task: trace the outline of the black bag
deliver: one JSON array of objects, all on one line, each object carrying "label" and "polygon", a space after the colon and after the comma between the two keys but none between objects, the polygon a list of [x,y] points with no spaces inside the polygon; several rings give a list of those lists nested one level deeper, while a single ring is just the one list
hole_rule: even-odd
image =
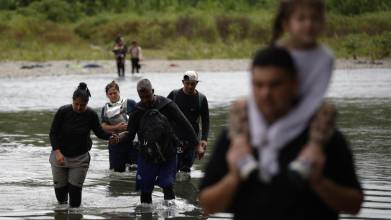
[{"label": "black bag", "polygon": [[139,140],[139,151],[144,158],[149,161],[157,164],[166,162],[169,159],[175,154],[174,139],[174,133],[170,123],[166,116],[158,111],[169,103],[166,102],[155,108],[147,109],[140,121],[140,124],[138,132]]}]

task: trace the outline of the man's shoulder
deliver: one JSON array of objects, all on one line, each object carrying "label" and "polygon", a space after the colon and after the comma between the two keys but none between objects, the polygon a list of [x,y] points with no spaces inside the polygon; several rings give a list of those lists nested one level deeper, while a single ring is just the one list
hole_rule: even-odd
[{"label": "man's shoulder", "polygon": [[167,97],[168,98],[172,100],[173,101],[175,101],[176,97],[181,94],[182,89],[181,88],[179,89],[175,89],[171,91]]},{"label": "man's shoulder", "polygon": [[169,106],[170,103],[173,103],[171,99],[165,97],[163,96],[157,95],[155,96],[156,100],[154,104],[154,107],[159,108],[163,108],[167,106]]},{"label": "man's shoulder", "polygon": [[201,100],[207,99],[206,98],[206,96],[201,92],[197,90],[198,95]]},{"label": "man's shoulder", "polygon": [[58,115],[62,117],[65,117],[63,116],[68,115],[66,114],[73,111],[73,109],[72,104],[66,104],[68,105],[64,105],[60,107],[59,107],[56,113]]}]

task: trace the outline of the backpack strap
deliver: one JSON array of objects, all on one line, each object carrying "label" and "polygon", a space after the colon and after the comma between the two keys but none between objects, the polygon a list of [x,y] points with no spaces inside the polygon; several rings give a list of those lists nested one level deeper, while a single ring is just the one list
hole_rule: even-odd
[{"label": "backpack strap", "polygon": [[202,102],[205,96],[201,93],[197,91],[198,99],[198,109],[200,114],[201,114],[202,106]]},{"label": "backpack strap", "polygon": [[175,89],[177,90],[173,90],[173,97],[172,101],[174,101],[175,102],[178,94],[180,90],[181,89]]}]

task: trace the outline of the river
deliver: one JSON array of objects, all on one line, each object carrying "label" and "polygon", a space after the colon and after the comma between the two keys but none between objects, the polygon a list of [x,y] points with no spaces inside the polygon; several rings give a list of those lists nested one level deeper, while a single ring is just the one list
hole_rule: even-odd
[{"label": "river", "polygon": [[[128,76],[124,79],[115,79],[112,74],[98,75],[47,76],[26,78],[0,78],[0,85],[0,168],[0,219],[124,219],[128,218],[139,219],[163,219],[169,217],[175,219],[203,219],[201,210],[197,201],[197,191],[198,183],[203,174],[202,170],[212,151],[214,139],[226,122],[227,106],[234,100],[249,93],[248,74],[244,72],[208,73],[201,73],[198,89],[208,97],[211,111],[211,128],[208,152],[204,160],[196,161],[190,182],[176,184],[177,199],[175,207],[168,208],[161,205],[164,196],[160,190],[155,190],[153,197],[155,205],[150,213],[139,207],[139,198],[135,189],[135,172],[117,174],[108,170],[108,154],[106,143],[93,138],[94,144],[90,153],[92,158],[83,193],[82,208],[71,213],[54,211],[56,202],[52,185],[50,165],[48,159],[51,148],[49,144],[48,133],[55,110],[62,105],[71,103],[71,94],[80,81],[87,82],[92,94],[89,106],[99,111],[106,101],[104,90],[105,85],[114,79],[119,81],[122,96],[138,100],[135,89],[138,78]],[[340,219],[390,219],[391,213],[391,69],[362,69],[358,70],[336,70],[327,96],[336,103],[339,114],[338,119],[338,126],[348,137],[354,154],[357,171],[365,191],[365,201],[361,213],[357,216],[342,215]],[[172,89],[181,88],[180,74],[166,73],[152,73],[143,75],[152,81],[156,94],[166,96]],[[210,219],[230,218],[229,214],[217,214]]]}]

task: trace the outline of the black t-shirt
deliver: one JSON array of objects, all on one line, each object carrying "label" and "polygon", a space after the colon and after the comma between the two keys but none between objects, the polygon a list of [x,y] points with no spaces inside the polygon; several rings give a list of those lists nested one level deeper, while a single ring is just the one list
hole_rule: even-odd
[{"label": "black t-shirt", "polygon": [[206,96],[201,93],[197,91],[197,95],[189,95],[185,93],[182,88],[177,90],[173,90],[167,97],[175,102],[186,117],[190,122],[198,137],[198,135],[200,130],[199,125],[200,119],[201,117],[201,126],[202,124],[201,132],[202,130],[201,139],[203,140],[207,140],[209,131],[209,113],[208,102]]},{"label": "black t-shirt", "polygon": [[74,157],[83,154],[87,152],[91,149],[92,143],[90,136],[90,131],[92,130],[98,138],[107,140],[110,138],[111,134],[105,132],[101,127],[97,113],[89,107],[85,112],[79,113],[73,111],[72,105],[66,105],[59,108],[54,117],[49,135],[51,144],[53,150],[60,149],[61,153],[65,156],[70,157]]},{"label": "black t-shirt", "polygon": [[[278,160],[280,168],[280,173],[272,179],[271,183],[267,184],[260,181],[257,175],[251,175],[249,179],[241,183],[230,207],[227,211],[234,213],[235,219],[329,219],[338,219],[338,213],[330,208],[306,185],[299,187],[289,178],[287,165],[296,158],[308,139],[308,129],[299,136],[280,151]],[[336,131],[333,136],[325,148],[326,162],[324,168],[324,176],[332,180],[338,185],[355,188],[361,190],[360,184],[356,175],[352,153],[345,139],[341,133]],[[228,166],[225,158],[230,144],[226,130],[224,130],[217,140],[214,151],[206,169],[205,175],[200,186],[201,190],[218,182],[228,173]]]}]

